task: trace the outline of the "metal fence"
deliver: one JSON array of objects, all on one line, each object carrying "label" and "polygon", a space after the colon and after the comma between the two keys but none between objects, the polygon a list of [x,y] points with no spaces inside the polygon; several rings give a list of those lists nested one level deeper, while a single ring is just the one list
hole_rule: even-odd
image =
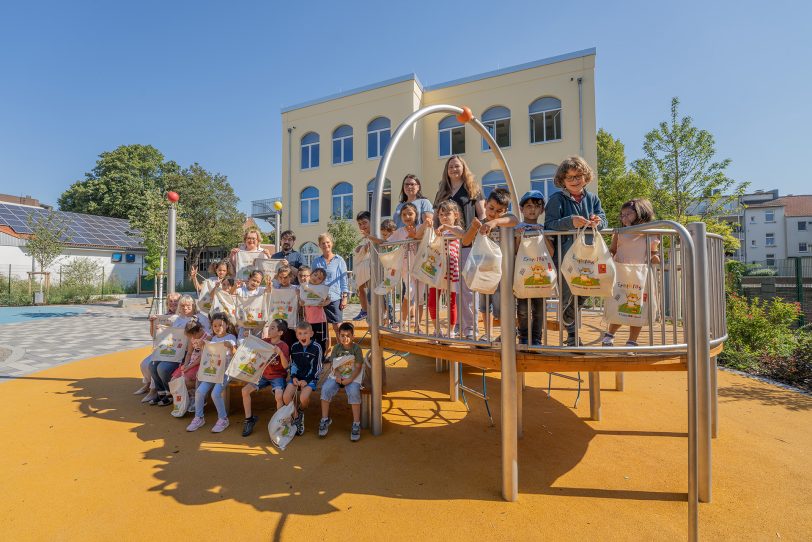
[{"label": "metal fence", "polygon": [[53,304],[85,302],[93,298],[118,294],[137,293],[138,285],[133,281],[122,280],[118,274],[104,269],[99,269],[84,276],[77,277],[68,273],[67,266],[54,266],[47,276],[32,272],[30,267],[8,264],[0,267],[0,306],[12,306],[29,305],[34,303],[34,293],[43,291],[43,302]]}]

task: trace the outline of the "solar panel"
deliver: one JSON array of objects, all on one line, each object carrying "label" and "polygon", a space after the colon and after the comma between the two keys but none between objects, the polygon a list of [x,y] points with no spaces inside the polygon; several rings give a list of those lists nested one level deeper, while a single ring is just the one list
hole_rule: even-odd
[{"label": "solar panel", "polygon": [[140,235],[132,230],[127,220],[107,217],[60,211],[50,211],[45,209],[4,203],[0,203],[0,225],[8,226],[17,233],[30,234],[32,230],[28,223],[28,217],[32,216],[35,220],[53,213],[67,225],[66,234],[62,239],[73,244],[95,245],[116,248],[133,248],[140,247],[142,242]]}]

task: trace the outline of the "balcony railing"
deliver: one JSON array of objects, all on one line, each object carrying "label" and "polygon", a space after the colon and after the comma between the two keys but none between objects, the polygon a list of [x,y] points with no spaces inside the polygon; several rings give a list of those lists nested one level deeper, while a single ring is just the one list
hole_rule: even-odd
[{"label": "balcony railing", "polygon": [[257,200],[253,200],[251,203],[251,216],[255,218],[266,219],[277,214],[278,211],[274,208],[274,203],[282,200],[281,196],[272,198]]}]

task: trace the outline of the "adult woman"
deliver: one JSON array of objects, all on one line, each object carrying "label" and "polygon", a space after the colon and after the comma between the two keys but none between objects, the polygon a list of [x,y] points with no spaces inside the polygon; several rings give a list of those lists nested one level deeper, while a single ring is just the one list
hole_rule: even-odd
[{"label": "adult woman", "polygon": [[233,248],[230,253],[230,257],[232,265],[236,272],[237,286],[247,279],[247,274],[253,269],[253,259],[263,254],[266,258],[270,259],[271,255],[270,250],[259,247],[261,239],[260,232],[256,229],[252,228],[247,230],[244,234],[243,245]]},{"label": "adult woman", "polygon": [[[481,187],[474,177],[461,157],[454,155],[447,160],[434,204],[435,208],[448,199],[452,200],[460,207],[461,214],[462,228],[467,229],[475,219],[484,220],[485,216],[485,207]],[[476,318],[475,296],[467,287],[464,282],[460,280],[459,311],[460,332],[468,339],[474,339],[477,325]],[[470,244],[461,246],[459,266],[463,269],[470,252]]]},{"label": "adult woman", "polygon": [[321,268],[325,269],[327,277],[324,283],[329,286],[329,304],[324,307],[327,322],[332,324],[337,339],[338,337],[338,326],[343,320],[342,312],[347,304],[349,293],[347,275],[347,266],[345,260],[339,255],[333,253],[333,237],[328,233],[323,233],[318,236],[318,242],[323,254],[312,261],[312,269]]},{"label": "adult woman", "polygon": [[433,218],[433,204],[422,193],[421,181],[413,174],[407,174],[403,180],[399,202],[394,211],[393,218],[398,228],[405,226],[400,215],[400,211],[405,203],[412,203],[417,209],[417,219],[415,225],[418,226],[424,222],[431,222]]}]

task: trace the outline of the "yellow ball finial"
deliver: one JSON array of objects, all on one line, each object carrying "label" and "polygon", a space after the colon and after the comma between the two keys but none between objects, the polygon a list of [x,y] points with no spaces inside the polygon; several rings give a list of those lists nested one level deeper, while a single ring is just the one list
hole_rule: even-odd
[{"label": "yellow ball finial", "polygon": [[282,202],[280,201],[275,201],[273,205],[274,209],[278,211],[282,210],[283,206]]}]

